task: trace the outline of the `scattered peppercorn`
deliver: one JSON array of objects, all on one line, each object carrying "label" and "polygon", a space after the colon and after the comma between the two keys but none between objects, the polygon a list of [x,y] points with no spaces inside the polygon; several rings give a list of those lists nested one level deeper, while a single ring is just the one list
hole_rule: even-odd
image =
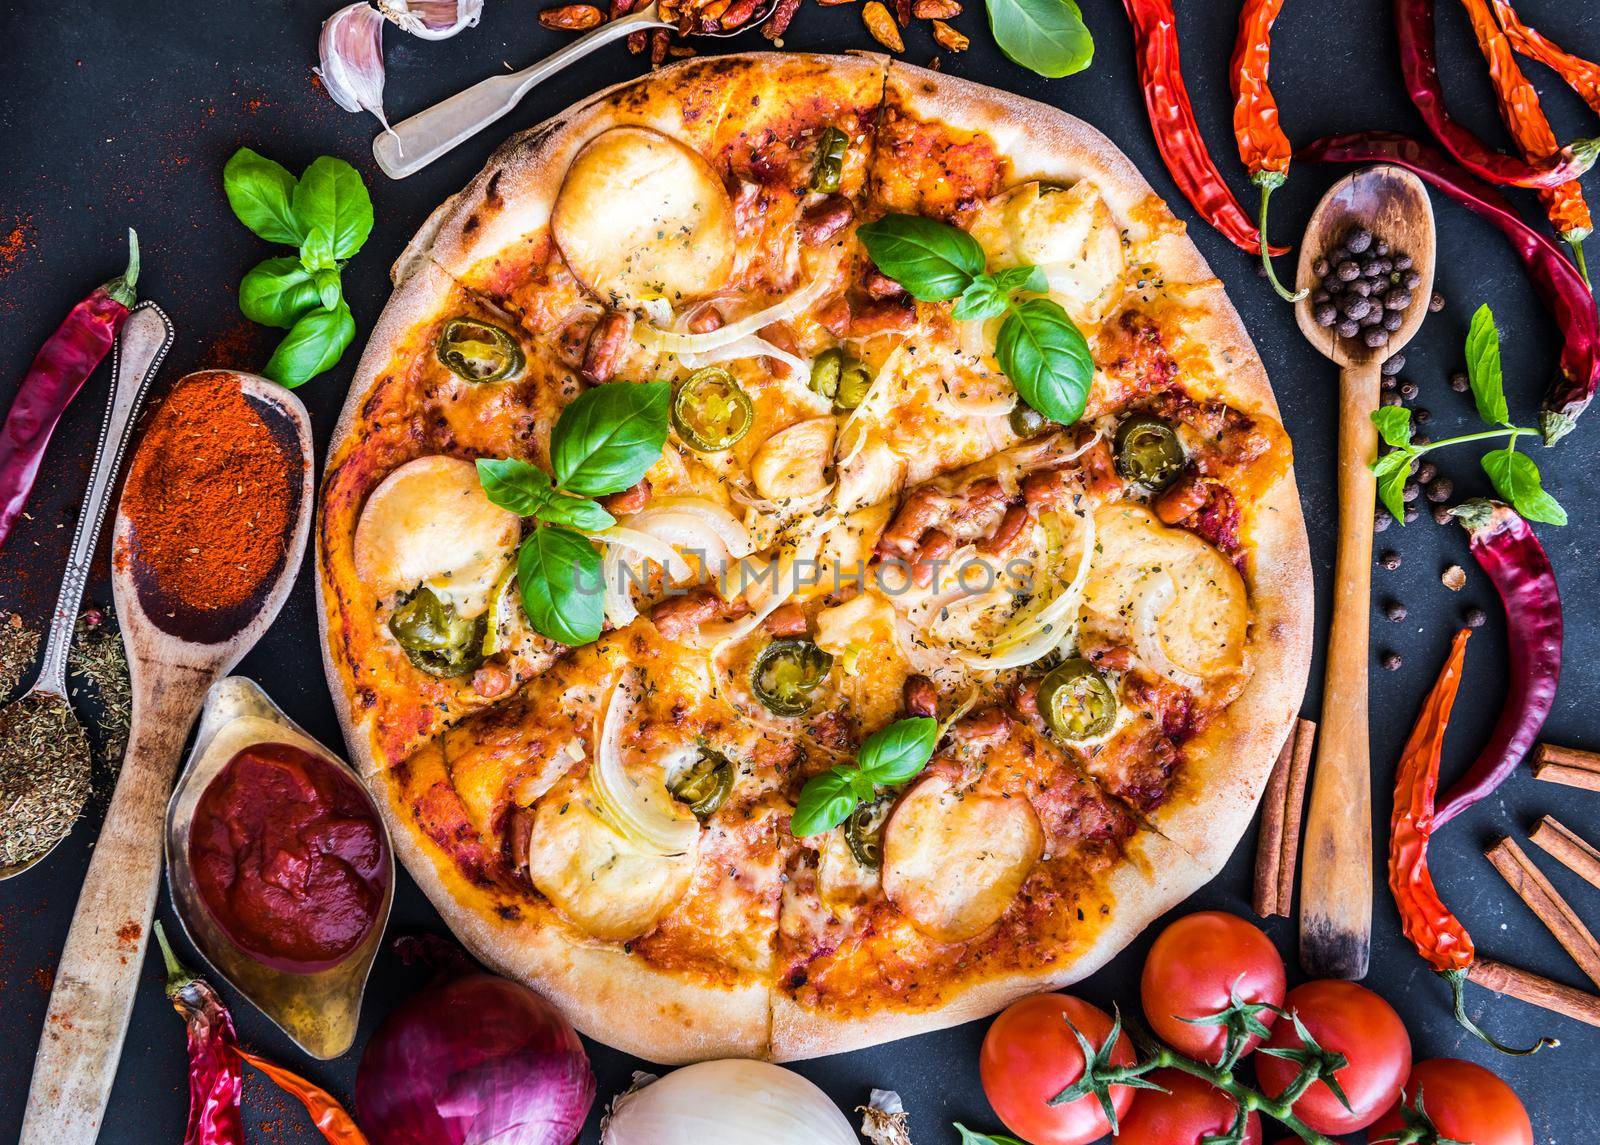
[{"label": "scattered peppercorn", "polygon": [[1413,420],[1419,424],[1426,424],[1431,418],[1431,412],[1428,408],[1418,406],[1413,411]]},{"label": "scattered peppercorn", "polygon": [[1481,607],[1473,606],[1467,609],[1465,613],[1465,623],[1472,628],[1480,627],[1487,622],[1487,613]]},{"label": "scattered peppercorn", "polygon": [[1385,607],[1385,614],[1388,620],[1392,622],[1399,622],[1404,620],[1407,615],[1407,611],[1404,605],[1398,601],[1389,601]]},{"label": "scattered peppercorn", "polygon": [[1417,480],[1424,485],[1430,485],[1438,475],[1436,465],[1429,461],[1421,461],[1415,472]]},{"label": "scattered peppercorn", "polygon": [[1441,293],[1436,291],[1431,294],[1428,306],[1429,312],[1434,313],[1441,312],[1445,306],[1445,299]]},{"label": "scattered peppercorn", "polygon": [[1387,570],[1394,570],[1401,566],[1401,556],[1396,550],[1390,550],[1385,550],[1380,556],[1379,561],[1382,567]]},{"label": "scattered peppercorn", "polygon": [[1450,506],[1446,504],[1441,504],[1434,507],[1432,511],[1432,517],[1437,524],[1444,525],[1450,524],[1455,518]]},{"label": "scattered peppercorn", "polygon": [[1402,659],[1398,653],[1391,651],[1383,653],[1380,662],[1382,667],[1388,671],[1397,671],[1402,665]]},{"label": "scattered peppercorn", "polygon": [[1420,512],[1417,506],[1413,504],[1406,504],[1404,511],[1404,523],[1409,524],[1418,519]]},{"label": "scattered peppercorn", "polygon": [[1380,369],[1383,376],[1394,377],[1404,368],[1406,360],[1404,354],[1397,353],[1385,361]]},{"label": "scattered peppercorn", "polygon": [[1402,406],[1403,401],[1399,394],[1394,392],[1384,392],[1380,398],[1380,405],[1387,407]]},{"label": "scattered peppercorn", "polygon": [[1421,486],[1416,480],[1406,482],[1403,491],[1403,500],[1408,503],[1415,501],[1421,494]]},{"label": "scattered peppercorn", "polygon": [[1449,385],[1452,390],[1459,393],[1464,393],[1468,391],[1470,387],[1470,381],[1468,375],[1464,372],[1458,371],[1451,374],[1449,380]]},{"label": "scattered peppercorn", "polygon": [[1394,390],[1397,386],[1398,382],[1395,377],[1386,375],[1381,377],[1380,384],[1382,390],[1386,392]]},{"label": "scattered peppercorn", "polygon": [[1427,488],[1427,496],[1430,501],[1436,503],[1442,503],[1448,500],[1453,493],[1453,481],[1448,477],[1440,476]]},{"label": "scattered peppercorn", "polygon": [[1420,391],[1418,385],[1411,381],[1407,380],[1402,382],[1399,387],[1399,392],[1402,398],[1406,400],[1411,400],[1418,396]]},{"label": "scattered peppercorn", "polygon": [[1386,510],[1381,508],[1375,513],[1374,524],[1374,531],[1380,533],[1385,531],[1393,524],[1394,520],[1393,516]]}]

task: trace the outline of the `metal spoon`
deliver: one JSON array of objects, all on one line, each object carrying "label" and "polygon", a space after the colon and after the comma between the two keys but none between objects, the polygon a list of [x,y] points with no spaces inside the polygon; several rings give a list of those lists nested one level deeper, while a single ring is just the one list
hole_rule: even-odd
[{"label": "metal spoon", "polygon": [[[170,318],[152,301],[138,303],[125,321],[113,348],[113,384],[95,453],[92,472],[50,624],[39,676],[31,689],[14,704],[0,712],[0,724],[8,738],[23,739],[29,727],[76,739],[77,752],[63,748],[62,767],[55,776],[37,778],[65,790],[65,801],[45,829],[53,834],[37,841],[39,849],[26,858],[0,868],[0,881],[17,875],[43,860],[70,831],[87,796],[90,764],[87,741],[67,699],[66,669],[75,623],[90,572],[105,506],[115,485],[131,427],[175,334]],[[14,806],[0,809],[0,840],[6,840],[6,853],[20,840],[6,837],[23,826]]]},{"label": "metal spoon", "polygon": [[1311,800],[1305,827],[1300,924],[1300,961],[1313,977],[1364,978],[1369,964],[1372,904],[1372,809],[1368,705],[1369,625],[1375,482],[1369,467],[1377,452],[1377,432],[1370,415],[1379,406],[1382,363],[1409,343],[1425,316],[1432,289],[1436,250],[1434,218],[1427,190],[1415,176],[1395,166],[1381,165],[1361,170],[1335,183],[1314,212],[1301,245],[1298,284],[1314,288],[1313,264],[1353,229],[1363,227],[1409,256],[1422,279],[1400,325],[1385,346],[1375,349],[1316,324],[1309,296],[1296,303],[1297,321],[1306,338],[1340,368],[1338,483],[1339,525],[1333,609]]},{"label": "metal spoon", "polygon": [[[375,137],[372,150],[379,167],[394,180],[414,174],[510,112],[533,87],[601,47],[637,31],[677,28],[678,22],[661,18],[658,0],[653,0],[645,7],[625,17],[604,23],[537,63],[521,71],[491,77],[412,116]],[[746,22],[732,29],[692,33],[699,36],[726,38],[760,26],[776,8],[775,0],[766,0]]]}]

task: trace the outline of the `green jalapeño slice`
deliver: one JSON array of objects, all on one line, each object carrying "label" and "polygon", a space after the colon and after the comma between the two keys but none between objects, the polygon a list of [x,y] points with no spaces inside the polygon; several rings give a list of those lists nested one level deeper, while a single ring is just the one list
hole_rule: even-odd
[{"label": "green jalape\u00f1o slice", "polygon": [[525,360],[522,350],[508,332],[492,324],[469,318],[456,318],[447,322],[438,339],[436,350],[438,360],[457,376],[471,383],[486,383],[510,379],[522,373]]},{"label": "green jalape\u00f1o slice", "polygon": [[1038,707],[1052,731],[1064,741],[1079,741],[1103,735],[1112,728],[1118,709],[1118,700],[1107,678],[1086,659],[1076,658],[1064,662],[1049,672],[1041,683],[1038,695]]},{"label": "green jalape\u00f1o slice", "polygon": [[482,664],[486,618],[481,616],[471,620],[461,618],[453,606],[425,587],[420,587],[397,607],[389,622],[390,631],[415,666],[428,674],[443,677],[459,676],[472,671]]},{"label": "green jalape\u00f1o slice", "polygon": [[780,716],[799,716],[809,711],[813,702],[812,694],[828,675],[834,658],[809,641],[801,639],[780,639],[772,642],[757,656],[751,675],[751,690],[767,709]]},{"label": "green jalape\u00f1o slice", "polygon": [[844,163],[848,153],[850,138],[845,132],[830,125],[822,132],[810,182],[810,189],[815,192],[829,194],[839,192],[842,182]]},{"label": "green jalape\u00f1o slice", "polygon": [[1115,439],[1115,462],[1118,473],[1125,479],[1140,484],[1154,492],[1163,489],[1174,481],[1187,463],[1182,445],[1173,429],[1166,422],[1144,415],[1128,417],[1119,427]]},{"label": "green jalape\u00f1o slice", "polygon": [[668,783],[669,793],[678,801],[687,805],[696,818],[704,820],[725,804],[736,778],[733,762],[714,750],[702,746],[698,759]]},{"label": "green jalape\u00f1o slice", "polygon": [[706,367],[695,372],[679,387],[672,405],[672,421],[678,436],[691,448],[699,452],[715,452],[729,449],[748,433],[754,419],[754,409],[750,398],[729,372],[719,367]]},{"label": "green jalape\u00f1o slice", "polygon": [[858,863],[869,869],[880,869],[882,861],[882,835],[894,797],[886,793],[868,803],[858,805],[845,821],[845,836],[848,847]]}]

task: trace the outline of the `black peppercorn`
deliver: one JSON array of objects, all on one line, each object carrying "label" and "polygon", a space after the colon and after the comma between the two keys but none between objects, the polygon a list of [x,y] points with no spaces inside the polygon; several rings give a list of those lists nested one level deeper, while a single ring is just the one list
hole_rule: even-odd
[{"label": "black peppercorn", "polygon": [[1384,362],[1380,370],[1383,375],[1392,377],[1398,375],[1405,365],[1405,356],[1401,353],[1397,353]]},{"label": "black peppercorn", "polygon": [[1407,611],[1404,605],[1398,601],[1389,601],[1385,607],[1385,615],[1390,622],[1399,622],[1404,620],[1407,615]]},{"label": "black peppercorn", "polygon": [[1453,483],[1451,479],[1445,476],[1440,476],[1428,487],[1427,496],[1430,501],[1436,503],[1442,503],[1448,500],[1453,493]]},{"label": "black peppercorn", "polygon": [[1433,313],[1441,312],[1445,306],[1445,297],[1440,293],[1436,291],[1431,294],[1428,305],[1428,310]]},{"label": "black peppercorn", "polygon": [[1372,349],[1379,349],[1387,345],[1390,339],[1390,333],[1379,326],[1372,326],[1366,330],[1363,336],[1363,340],[1366,346]]},{"label": "black peppercorn", "polygon": [[1402,496],[1404,501],[1408,503],[1415,501],[1421,496],[1421,485],[1415,480],[1406,482],[1404,487]]},{"label": "black peppercorn", "polygon": [[1393,522],[1393,516],[1386,510],[1381,508],[1376,511],[1374,521],[1374,532],[1383,532],[1387,530]]},{"label": "black peppercorn", "polygon": [[1338,279],[1345,282],[1349,282],[1361,277],[1362,273],[1361,267],[1355,261],[1347,259],[1339,264],[1336,270]]},{"label": "black peppercorn", "polygon": [[1366,251],[1372,245],[1374,237],[1371,231],[1364,228],[1357,228],[1344,239],[1344,246],[1350,253],[1359,254]]},{"label": "black peppercorn", "polygon": [[1398,311],[1386,311],[1381,324],[1385,330],[1392,332],[1397,332],[1404,323],[1404,317],[1402,313]]},{"label": "black peppercorn", "polygon": [[1442,504],[1440,505],[1435,505],[1432,511],[1432,517],[1437,524],[1444,525],[1450,524],[1455,518],[1450,506]]},{"label": "black peppercorn", "polygon": [[1340,322],[1337,327],[1337,332],[1341,337],[1348,338],[1354,338],[1361,332],[1361,328],[1357,320],[1347,319]]},{"label": "black peppercorn", "polygon": [[1414,382],[1407,380],[1401,383],[1399,387],[1399,392],[1403,399],[1409,400],[1417,397],[1419,393],[1419,386]]},{"label": "black peppercorn", "polygon": [[1319,278],[1325,277],[1329,274],[1331,267],[1327,257],[1315,259],[1313,266],[1313,274]]},{"label": "black peppercorn", "polygon": [[1412,296],[1409,290],[1398,288],[1389,292],[1386,296],[1383,304],[1386,309],[1397,311],[1403,311],[1408,308],[1412,300]]},{"label": "black peppercorn", "polygon": [[1449,386],[1453,391],[1463,393],[1468,391],[1470,387],[1470,381],[1468,375],[1462,371],[1458,371],[1451,374],[1449,380]]},{"label": "black peppercorn", "polygon": [[1395,671],[1402,667],[1402,659],[1399,654],[1392,651],[1383,653],[1380,662],[1382,667],[1388,671]]},{"label": "black peppercorn", "polygon": [[1413,504],[1407,504],[1404,509],[1403,521],[1409,525],[1418,519],[1420,512],[1417,506]]},{"label": "black peppercorn", "polygon": [[1386,550],[1380,555],[1379,562],[1384,569],[1391,571],[1401,566],[1401,556],[1396,550]]},{"label": "black peppercorn", "polygon": [[1398,384],[1398,379],[1391,376],[1382,376],[1380,380],[1380,386],[1382,390],[1386,392],[1395,390]]},{"label": "black peppercorn", "polygon": [[1355,296],[1347,300],[1343,306],[1344,316],[1349,319],[1359,320],[1367,316],[1373,309],[1372,303],[1366,298]]},{"label": "black peppercorn", "polygon": [[1473,606],[1467,609],[1465,613],[1465,623],[1472,628],[1481,627],[1487,620],[1487,613],[1481,607]]},{"label": "black peppercorn", "polygon": [[[1425,485],[1431,484],[1437,476],[1437,468],[1434,463],[1427,461],[1421,461],[1416,471],[1417,480]],[[1419,409],[1418,413],[1424,412]]]},{"label": "black peppercorn", "polygon": [[1314,318],[1317,324],[1322,327],[1332,327],[1338,319],[1337,309],[1329,302],[1324,302],[1317,305],[1314,309]]},{"label": "black peppercorn", "polygon": [[1380,398],[1380,405],[1386,407],[1401,406],[1402,400],[1398,394],[1393,392],[1384,392]]},{"label": "black peppercorn", "polygon": [[1426,424],[1431,418],[1431,411],[1425,407],[1418,406],[1413,411],[1413,420],[1419,424]]}]

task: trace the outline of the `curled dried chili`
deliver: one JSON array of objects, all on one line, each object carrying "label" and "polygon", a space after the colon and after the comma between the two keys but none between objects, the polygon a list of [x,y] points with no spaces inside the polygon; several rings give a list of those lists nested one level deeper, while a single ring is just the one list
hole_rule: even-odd
[{"label": "curled dried chili", "polygon": [[1348,163],[1388,162],[1404,167],[1500,229],[1514,247],[1536,292],[1540,295],[1562,335],[1558,374],[1545,394],[1541,411],[1541,431],[1546,445],[1553,445],[1575,426],[1577,418],[1589,404],[1600,378],[1600,320],[1588,285],[1555,243],[1526,224],[1499,190],[1480,181],[1433,146],[1397,133],[1368,132],[1321,139],[1296,152],[1301,161]]},{"label": "curled dried chili", "polygon": [[[1158,148],[1168,169],[1181,192],[1212,226],[1246,253],[1257,254],[1262,248],[1265,240],[1224,181],[1200,134],[1181,71],[1176,21],[1171,0],[1123,0],[1134,32],[1136,57],[1147,109]],[[1266,247],[1274,255],[1286,253],[1288,247]]]},{"label": "curled dried chili", "polygon": [[136,232],[128,230],[129,260],[124,273],[93,291],[75,306],[39,350],[18,389],[0,432],[0,548],[26,506],[48,444],[63,413],[113,346],[116,336],[135,302],[140,256]]},{"label": "curled dried chili", "polygon": [[1600,155],[1600,139],[1582,139],[1541,160],[1527,160],[1494,150],[1477,137],[1469,128],[1453,119],[1445,105],[1444,93],[1436,65],[1434,0],[1394,0],[1395,25],[1404,81],[1407,91],[1432,133],[1463,166],[1480,178],[1496,184],[1530,187],[1554,187],[1587,173]]},{"label": "curled dried chili", "polygon": [[1524,24],[1505,0],[1492,0],[1498,21],[1517,52],[1552,69],[1596,114],[1600,114],[1600,65],[1567,52],[1537,30]]},{"label": "curled dried chili", "polygon": [[1444,668],[1424,703],[1417,722],[1401,754],[1397,771],[1389,853],[1389,882],[1401,919],[1403,932],[1430,966],[1450,984],[1456,1021],[1487,1044],[1504,1053],[1522,1056],[1558,1042],[1545,1038],[1525,1051],[1506,1048],[1475,1024],[1465,1011],[1463,987],[1476,953],[1470,934],[1439,897],[1428,866],[1428,846],[1435,827],[1434,804],[1444,736],[1462,675],[1465,650],[1470,628],[1458,631]]},{"label": "curled dried chili", "polygon": [[1233,124],[1240,157],[1261,193],[1258,218],[1259,248],[1266,276],[1277,293],[1287,301],[1299,301],[1308,291],[1291,292],[1278,279],[1267,246],[1268,207],[1271,193],[1285,182],[1293,150],[1281,126],[1278,107],[1268,82],[1270,62],[1272,26],[1282,7],[1283,0],[1246,0],[1241,12],[1230,72],[1234,101]]}]

